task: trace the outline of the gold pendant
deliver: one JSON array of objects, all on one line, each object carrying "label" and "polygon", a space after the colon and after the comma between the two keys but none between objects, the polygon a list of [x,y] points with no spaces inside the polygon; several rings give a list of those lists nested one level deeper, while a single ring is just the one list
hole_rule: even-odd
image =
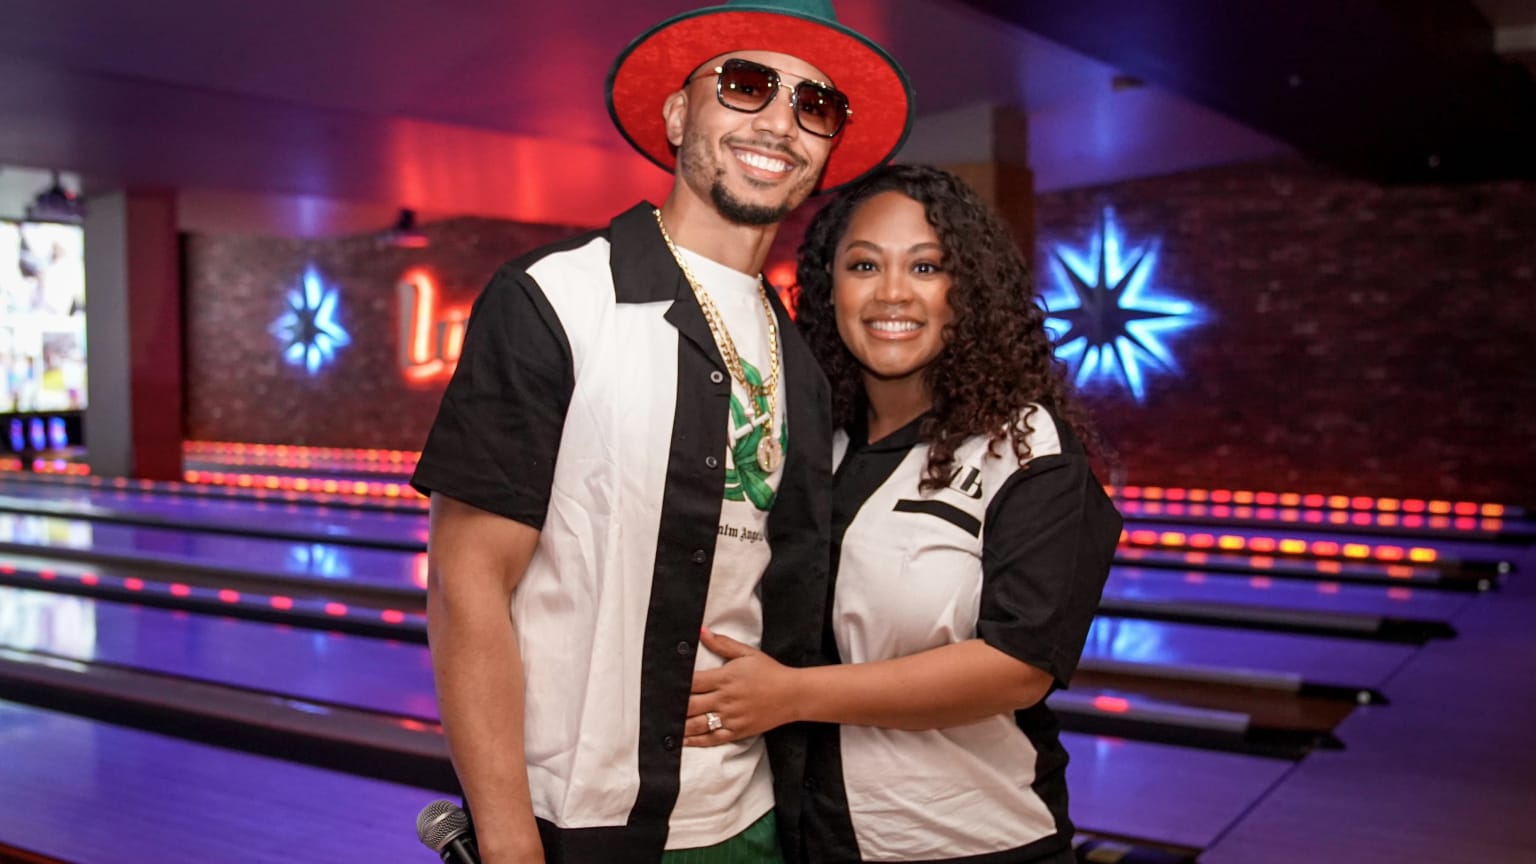
[{"label": "gold pendant", "polygon": [[757,462],[764,472],[771,474],[778,470],[783,463],[784,455],[783,450],[777,438],[773,437],[770,430],[769,434],[765,434],[757,448]]}]

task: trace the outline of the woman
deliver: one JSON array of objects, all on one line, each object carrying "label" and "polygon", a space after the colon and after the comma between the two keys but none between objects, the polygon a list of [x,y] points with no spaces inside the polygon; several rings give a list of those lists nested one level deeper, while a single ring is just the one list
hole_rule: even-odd
[{"label": "woman", "polygon": [[1120,533],[1120,518],[1089,468],[1078,419],[1018,249],[999,218],[957,177],[933,168],[891,165],[840,195],[816,217],[800,250],[800,322],[832,381],[837,434],[833,527],[834,582],[826,652],[842,664],[795,670],[729,639],[705,632],[704,644],[730,662],[696,676],[687,729],[689,745],[710,747],[801,720],[826,722],[810,749],[805,851],[812,862],[909,861],[1072,862],[1064,771],[1067,759],[1044,696],[1068,682],[1080,655]]}]

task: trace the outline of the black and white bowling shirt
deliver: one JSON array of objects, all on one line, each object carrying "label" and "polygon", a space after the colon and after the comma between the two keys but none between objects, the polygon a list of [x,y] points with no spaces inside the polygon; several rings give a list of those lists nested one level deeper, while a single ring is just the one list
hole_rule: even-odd
[{"label": "black and white bowling shirt", "polygon": [[[1092,473],[1083,449],[1068,426],[1040,407],[1029,417],[1031,459],[1021,468],[1009,442],[989,452],[985,435],[968,439],[956,452],[954,473],[946,489],[919,491],[930,449],[918,438],[921,419],[877,442],[857,447],[867,437],[862,427],[837,434],[834,444],[835,484],[833,503],[834,592],[828,637],[841,662],[858,663],[895,658],[975,638],[1048,673],[1063,687],[1073,674],[1100,598],[1121,529],[1120,516]],[[1071,840],[1064,772],[1067,760],[1052,712],[1042,703],[1023,711],[949,728],[911,732],[858,726],[821,726],[812,745],[806,832],[813,862],[965,861],[974,864],[1013,864],[1061,854]]]},{"label": "black and white bowling shirt", "polygon": [[[775,296],[782,368],[775,429],[787,440],[786,462],[771,474],[737,457],[755,449],[752,427],[741,423],[744,393],[734,387],[694,295],[659,233],[650,204],[641,204],[598,231],[535,251],[503,267],[475,303],[460,359],[413,477],[413,485],[541,529],[539,544],[511,603],[526,677],[525,749],[535,812],[549,862],[655,862],[665,849],[710,845],[740,832],[778,800],[781,835],[795,844],[805,747],[797,728],[768,735],[771,779],[759,739],[719,748],[683,748],[686,709],[693,672],[719,659],[697,649],[702,624],[756,645],[789,665],[805,665],[818,657],[827,591],[831,428],[826,380]],[[762,327],[761,299],[696,257],[689,259],[729,320],[743,308],[755,324],[731,327],[744,356],[765,364],[748,331]]]}]

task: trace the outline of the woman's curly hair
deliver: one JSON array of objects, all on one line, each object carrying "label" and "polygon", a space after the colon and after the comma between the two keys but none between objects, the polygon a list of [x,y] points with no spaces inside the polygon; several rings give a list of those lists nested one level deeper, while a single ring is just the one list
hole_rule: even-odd
[{"label": "woman's curly hair", "polygon": [[944,488],[952,474],[955,450],[970,436],[988,434],[991,453],[1012,433],[1013,445],[1021,465],[1031,456],[1027,442],[1034,403],[1044,404],[1064,419],[1085,443],[1095,441],[1085,416],[1072,397],[1064,365],[1055,359],[1045,314],[1035,295],[1025,259],[1002,219],[961,179],[935,167],[891,164],[837,195],[813,220],[798,251],[798,322],[831,383],[834,421],[847,428],[862,403],[862,368],[839,337],[833,300],[834,258],[852,217],[862,203],[883,192],[897,191],[922,204],[944,250],[943,267],[953,280],[947,297],[954,317],[944,330],[945,348],[924,373],[935,404],[919,433],[931,449],[922,489]]}]

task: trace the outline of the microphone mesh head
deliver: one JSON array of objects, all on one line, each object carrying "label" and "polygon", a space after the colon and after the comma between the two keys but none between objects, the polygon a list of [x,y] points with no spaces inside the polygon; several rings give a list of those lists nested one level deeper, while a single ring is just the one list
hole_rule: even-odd
[{"label": "microphone mesh head", "polygon": [[468,820],[466,814],[457,806],[450,801],[438,800],[427,805],[420,812],[417,819],[416,828],[420,841],[435,852],[440,853],[454,839],[468,830]]}]

